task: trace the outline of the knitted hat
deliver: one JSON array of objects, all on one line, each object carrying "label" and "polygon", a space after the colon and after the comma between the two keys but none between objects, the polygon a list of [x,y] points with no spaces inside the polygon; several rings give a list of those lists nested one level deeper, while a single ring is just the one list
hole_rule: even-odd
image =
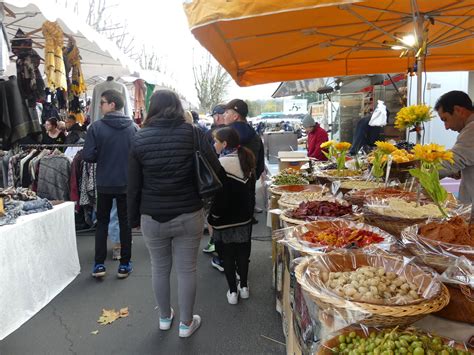
[{"label": "knitted hat", "polygon": [[316,126],[316,123],[312,116],[309,114],[308,114],[303,118],[302,122],[302,126],[305,128],[313,127]]}]

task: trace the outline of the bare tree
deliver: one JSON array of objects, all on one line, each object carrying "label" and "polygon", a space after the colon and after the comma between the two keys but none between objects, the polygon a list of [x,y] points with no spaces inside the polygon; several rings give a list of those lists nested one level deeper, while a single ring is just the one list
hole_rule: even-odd
[{"label": "bare tree", "polygon": [[197,95],[200,105],[200,111],[203,113],[207,113],[211,111],[212,107],[222,102],[231,80],[229,75],[222,66],[213,60],[208,53],[203,59],[204,59],[202,63],[198,65],[193,65],[194,83]]}]

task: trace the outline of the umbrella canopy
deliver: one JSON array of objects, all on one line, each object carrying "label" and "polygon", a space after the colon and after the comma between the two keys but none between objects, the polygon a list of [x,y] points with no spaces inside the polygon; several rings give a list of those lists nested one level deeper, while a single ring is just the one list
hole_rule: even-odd
[{"label": "umbrella canopy", "polygon": [[474,70],[474,0],[380,0],[352,1],[296,0],[283,2],[278,0],[261,1],[245,0],[223,2],[219,0],[195,0],[184,5],[192,33],[198,40],[223,66],[240,86],[246,86],[278,81],[287,81],[321,77],[355,75],[374,73],[402,72],[415,67],[416,56],[424,58],[423,63],[427,71],[443,71]]}]

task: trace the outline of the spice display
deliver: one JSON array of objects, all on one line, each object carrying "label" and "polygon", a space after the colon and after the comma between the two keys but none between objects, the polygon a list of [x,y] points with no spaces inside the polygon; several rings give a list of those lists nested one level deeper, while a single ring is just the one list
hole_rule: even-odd
[{"label": "spice display", "polygon": [[286,204],[291,205],[298,205],[304,202],[319,200],[323,198],[325,191],[322,190],[318,192],[306,191],[294,193],[284,193],[281,197],[279,201]]},{"label": "spice display", "polygon": [[419,234],[430,239],[446,243],[469,246],[474,247],[474,239],[470,231],[470,225],[462,218],[458,216],[444,222],[432,222],[420,226],[419,230]]},{"label": "spice display", "polygon": [[431,203],[426,204],[417,206],[417,202],[411,202],[398,198],[388,198],[386,203],[382,205],[374,203],[367,206],[370,211],[386,216],[411,219],[416,219],[434,217],[439,218],[443,216],[442,214],[436,205]]},{"label": "spice display", "polygon": [[273,184],[276,185],[300,185],[309,184],[308,180],[301,176],[301,174],[297,171],[293,169],[285,169],[273,178]]},{"label": "spice display", "polygon": [[373,181],[358,181],[354,180],[352,181],[345,181],[341,182],[341,184],[340,188],[345,189],[356,190],[373,189],[381,187],[383,187],[385,183],[381,183]]},{"label": "spice display", "polygon": [[389,197],[394,198],[402,199],[408,201],[415,201],[418,195],[414,192],[393,188],[378,188],[376,189],[369,189],[361,191],[355,191],[349,194],[353,198],[357,198],[372,199],[376,198],[380,199]]},{"label": "spice display", "polygon": [[301,236],[301,239],[310,243],[344,248],[347,247],[355,247],[360,248],[371,244],[383,242],[385,239],[376,233],[366,230],[346,227],[342,228],[332,227],[318,232],[312,231],[308,231]]},{"label": "spice display", "polygon": [[349,169],[341,170],[334,170],[328,169],[323,173],[329,176],[340,177],[351,177],[360,176],[361,174],[361,172],[356,170],[347,170]]},{"label": "spice display", "polygon": [[298,208],[288,211],[287,211],[286,215],[291,218],[300,219],[304,220],[308,218],[313,216],[330,217],[338,217],[350,214],[352,214],[353,210],[351,205],[344,205],[338,202],[324,201],[312,201],[308,202],[302,202]]},{"label": "spice display", "polygon": [[379,304],[405,304],[413,302],[420,299],[416,284],[409,282],[405,277],[400,276],[393,272],[387,272],[384,268],[368,266],[363,266],[354,271],[340,272],[332,272],[322,271],[321,274],[322,281],[334,292],[340,296],[351,300]]},{"label": "spice display", "polygon": [[433,355],[437,354],[444,355],[454,354],[457,355],[470,355],[469,351],[461,350],[451,345],[451,343],[447,344],[443,339],[437,336],[430,336],[411,328],[401,330],[397,328],[391,329],[373,331],[368,334],[352,331],[348,333],[339,335],[336,344],[331,348],[333,354],[394,354]]}]

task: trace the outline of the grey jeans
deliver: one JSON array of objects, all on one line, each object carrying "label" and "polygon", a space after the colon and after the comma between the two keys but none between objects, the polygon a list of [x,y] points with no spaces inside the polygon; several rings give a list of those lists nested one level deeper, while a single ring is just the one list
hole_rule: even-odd
[{"label": "grey jeans", "polygon": [[181,322],[190,322],[193,318],[193,310],[196,293],[196,268],[198,251],[203,232],[204,218],[203,209],[196,212],[181,215],[168,222],[162,223],[156,221],[149,215],[141,215],[141,228],[144,239],[150,254],[152,270],[152,285],[159,308],[161,317],[170,317],[170,276],[173,260],[177,271],[178,289],[178,300]]}]

